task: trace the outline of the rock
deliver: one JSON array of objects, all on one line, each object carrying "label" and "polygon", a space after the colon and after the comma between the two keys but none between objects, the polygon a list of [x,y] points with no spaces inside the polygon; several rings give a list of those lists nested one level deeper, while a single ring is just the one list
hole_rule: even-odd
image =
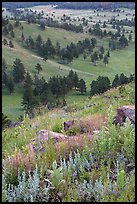
[{"label": "rock", "polygon": [[66,131],[73,127],[74,123],[74,119],[73,121],[64,122],[64,130]]},{"label": "rock", "polygon": [[[45,150],[45,149],[42,144],[42,141],[47,142],[49,138],[52,139],[53,139],[54,143],[57,143],[66,139],[67,138],[69,137],[60,133],[58,133],[51,131],[43,129],[43,130],[36,132],[37,136],[33,139],[33,148],[34,152],[41,151],[39,152],[44,152]],[[38,141],[38,143],[36,146],[36,141]]]},{"label": "rock", "polygon": [[113,124],[117,124],[116,125],[119,123],[121,125],[124,123],[127,117],[129,118],[132,124],[135,124],[135,106],[127,105],[129,106],[124,106],[117,109],[117,114],[115,118],[114,119]]},{"label": "rock", "polygon": [[14,128],[21,125],[22,123],[19,121],[13,121],[15,122],[11,122],[9,126],[10,128]]}]

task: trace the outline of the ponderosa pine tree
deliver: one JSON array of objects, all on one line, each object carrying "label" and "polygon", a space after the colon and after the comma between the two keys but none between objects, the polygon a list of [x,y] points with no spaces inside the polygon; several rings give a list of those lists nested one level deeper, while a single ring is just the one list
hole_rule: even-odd
[{"label": "ponderosa pine tree", "polygon": [[116,74],[114,80],[112,82],[112,87],[116,87],[120,85],[120,80],[118,74]]},{"label": "ponderosa pine tree", "polygon": [[103,61],[103,62],[105,65],[108,64],[108,57],[109,56],[105,55]]},{"label": "ponderosa pine tree", "polygon": [[40,47],[41,49],[42,42],[42,38],[40,34],[39,34],[36,39],[35,46],[38,51],[39,51]]},{"label": "ponderosa pine tree", "polygon": [[81,93],[82,95],[86,93],[86,88],[87,90],[86,85],[86,84],[84,80],[82,79],[81,78],[78,82],[78,89]]},{"label": "ponderosa pine tree", "polygon": [[39,75],[40,71],[42,71],[42,68],[40,64],[38,63],[37,62],[36,69]]},{"label": "ponderosa pine tree", "polygon": [[11,40],[9,42],[9,47],[11,48],[15,47],[14,46]]},{"label": "ponderosa pine tree", "polygon": [[13,78],[15,83],[17,83],[22,82],[25,78],[25,69],[23,64],[20,59],[15,58],[17,59],[14,61],[13,68]]},{"label": "ponderosa pine tree", "polygon": [[6,87],[11,95],[11,93],[13,93],[15,88],[14,87],[14,82],[12,77],[10,75],[7,79]]}]

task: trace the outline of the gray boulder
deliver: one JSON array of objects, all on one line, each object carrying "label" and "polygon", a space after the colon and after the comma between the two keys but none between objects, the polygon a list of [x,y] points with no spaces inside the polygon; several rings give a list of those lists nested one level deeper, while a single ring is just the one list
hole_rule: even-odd
[{"label": "gray boulder", "polygon": [[60,133],[58,133],[51,131],[43,129],[44,130],[41,130],[37,132],[36,133],[36,137],[32,140],[33,144],[33,148],[34,152],[43,152],[45,151],[45,147],[43,146],[43,142],[48,142],[48,140],[49,138],[53,140],[55,144],[56,143],[57,143],[66,139],[67,138],[69,137]]},{"label": "gray boulder", "polygon": [[128,117],[131,122],[131,123],[135,125],[135,108],[134,104],[133,106],[131,105],[127,105],[129,106],[124,106],[117,109],[117,114],[114,119],[113,124],[117,124],[115,125],[119,124],[122,125],[125,121],[127,117]]}]

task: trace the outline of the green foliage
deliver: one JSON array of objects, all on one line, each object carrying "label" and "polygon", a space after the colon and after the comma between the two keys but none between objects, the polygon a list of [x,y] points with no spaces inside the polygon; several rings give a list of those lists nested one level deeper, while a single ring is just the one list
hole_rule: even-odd
[{"label": "green foliage", "polygon": [[15,83],[18,83],[24,80],[25,76],[25,69],[23,64],[20,59],[15,58],[17,59],[14,61],[13,68],[13,75]]},{"label": "green foliage", "polygon": [[18,186],[8,185],[6,190],[5,191],[6,194],[5,199],[4,201],[9,202],[31,202],[48,201],[48,193],[49,187],[44,186],[44,188],[41,188],[40,183],[40,179],[39,175],[37,171],[37,166],[36,169],[33,173],[33,176],[29,173],[28,179],[25,172],[24,172],[20,175],[19,173],[17,178],[18,180]]},{"label": "green foliage", "polygon": [[5,128],[11,123],[11,119],[10,121],[6,115],[5,116],[3,112],[2,114],[2,128]]},{"label": "green foliage", "polygon": [[52,130],[53,132],[62,133],[62,125],[61,124],[57,122],[52,128]]}]

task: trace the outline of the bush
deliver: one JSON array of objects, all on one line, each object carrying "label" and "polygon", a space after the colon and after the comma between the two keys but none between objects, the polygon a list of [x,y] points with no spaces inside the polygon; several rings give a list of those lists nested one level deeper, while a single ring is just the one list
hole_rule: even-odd
[{"label": "bush", "polygon": [[[20,175],[20,173],[18,173],[18,185],[16,186],[10,185],[10,184],[8,185],[6,190],[5,191],[6,194],[5,199],[6,202],[38,202],[43,201],[47,202],[49,198],[48,199],[48,194],[49,186],[47,187],[44,185],[43,189],[40,185],[40,177],[37,171],[37,166],[36,169],[33,173],[33,175],[32,176],[30,172],[27,179],[27,177],[25,171]],[[3,178],[4,180],[4,177]]]}]

